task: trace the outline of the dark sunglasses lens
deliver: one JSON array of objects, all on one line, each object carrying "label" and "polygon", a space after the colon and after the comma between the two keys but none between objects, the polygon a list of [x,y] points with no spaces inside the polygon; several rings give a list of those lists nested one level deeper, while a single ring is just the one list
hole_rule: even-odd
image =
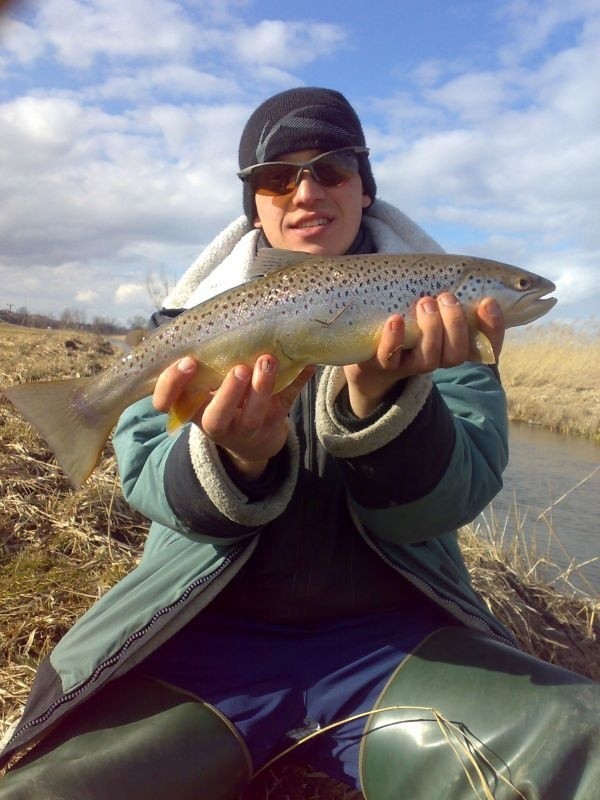
[{"label": "dark sunglasses lens", "polygon": [[346,158],[345,161],[333,157],[316,162],[313,167],[319,182],[327,187],[334,187],[340,185],[349,179],[356,172]]},{"label": "dark sunglasses lens", "polygon": [[257,167],[251,174],[250,179],[251,188],[253,192],[261,195],[270,196],[283,195],[292,191],[295,185],[295,179],[299,168],[289,164],[282,163],[280,164],[271,164]]},{"label": "dark sunglasses lens", "polygon": [[299,170],[303,168],[308,170],[316,180],[324,186],[329,188],[341,185],[358,172],[358,162],[356,157],[352,152],[326,154],[304,164],[276,163],[257,166],[250,174],[250,184],[253,192],[260,195],[269,196],[285,195],[294,191]]}]

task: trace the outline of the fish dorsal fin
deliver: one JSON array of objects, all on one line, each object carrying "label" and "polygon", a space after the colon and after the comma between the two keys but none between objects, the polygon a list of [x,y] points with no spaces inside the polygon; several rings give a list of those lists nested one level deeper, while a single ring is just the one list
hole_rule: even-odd
[{"label": "fish dorsal fin", "polygon": [[302,263],[312,256],[309,253],[284,249],[272,248],[260,248],[255,259],[250,268],[249,275],[250,279],[264,276],[280,269]]}]

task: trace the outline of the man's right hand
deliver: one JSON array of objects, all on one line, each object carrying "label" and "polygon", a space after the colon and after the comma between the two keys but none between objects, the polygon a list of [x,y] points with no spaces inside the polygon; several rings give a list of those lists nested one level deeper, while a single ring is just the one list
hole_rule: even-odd
[{"label": "man's right hand", "polygon": [[[273,391],[277,370],[277,359],[266,353],[258,358],[253,369],[243,364],[236,365],[229,370],[221,385],[201,407],[192,420],[213,441],[222,449],[234,467],[244,478],[253,479],[260,477],[270,459],[282,449],[287,439],[289,427],[288,415],[293,403],[303,387],[314,373],[314,367],[306,367],[290,385],[274,396]],[[163,371],[157,381],[153,397],[154,408],[165,413],[185,392],[188,385],[195,375],[198,368],[198,361],[187,356]]]}]

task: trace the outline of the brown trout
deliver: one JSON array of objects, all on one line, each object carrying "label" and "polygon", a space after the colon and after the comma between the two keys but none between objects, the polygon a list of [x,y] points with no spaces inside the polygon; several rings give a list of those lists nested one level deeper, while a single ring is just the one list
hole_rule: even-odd
[{"label": "brown trout", "polygon": [[171,432],[190,419],[212,391],[216,390],[230,368],[239,362],[252,366],[259,355],[269,352],[279,360],[275,391],[283,390],[307,364],[344,365],[365,361],[375,354],[385,321],[393,312],[405,315],[405,348],[413,347],[418,336],[414,310],[419,297],[450,291],[458,297],[469,319],[471,335],[471,359],[483,363],[495,362],[490,342],[475,326],[475,307],[483,297],[493,296],[502,308],[507,328],[528,323],[547,313],[557,300],[543,296],[555,290],[553,282],[526,271],[500,262],[460,255],[434,254],[384,254],[323,257],[276,249],[262,249],[255,260],[252,279],[186,311],[169,323],[151,332],[125,356],[94,377],[12,385],[3,392],[45,439],[74,487],[81,485],[93,471],[105,444],[122,411],[133,402],[152,393],[156,377],[170,364],[189,354],[201,363],[195,382],[197,401],[193,408],[173,407],[166,429]]}]

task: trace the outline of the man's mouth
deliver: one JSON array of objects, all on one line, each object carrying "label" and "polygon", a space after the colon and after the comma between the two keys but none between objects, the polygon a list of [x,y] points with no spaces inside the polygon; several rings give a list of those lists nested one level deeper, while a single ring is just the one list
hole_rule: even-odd
[{"label": "man's mouth", "polygon": [[292,227],[298,229],[302,229],[314,227],[325,226],[329,224],[330,220],[326,218],[322,217],[302,221]]}]

